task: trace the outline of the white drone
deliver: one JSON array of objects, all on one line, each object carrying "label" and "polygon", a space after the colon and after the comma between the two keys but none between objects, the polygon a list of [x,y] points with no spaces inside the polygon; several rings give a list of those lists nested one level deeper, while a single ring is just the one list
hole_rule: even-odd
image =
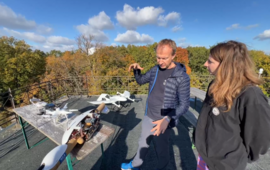
[{"label": "white drone", "polygon": [[30,102],[34,105],[39,108],[45,107],[48,103],[47,102],[41,101],[42,100],[34,97],[31,99],[30,98]]},{"label": "white drone", "polygon": [[124,97],[129,100],[133,102],[135,101],[135,99],[131,99],[130,96],[130,92],[128,91],[124,91],[124,93],[123,93],[118,92],[116,93],[122,97]]},{"label": "white drone", "polygon": [[124,102],[128,100],[132,101],[133,103],[135,100],[130,98],[130,92],[126,91],[124,91],[124,93],[117,92],[117,95],[111,96],[107,94],[102,93],[98,98],[96,101],[90,101],[89,103],[96,105],[98,105],[102,103],[108,104],[112,104],[118,107],[119,108],[121,107],[120,102]]},{"label": "white drone", "polygon": [[36,98],[32,98],[31,100],[30,98],[30,102],[34,105],[39,108],[40,113],[38,114],[42,114],[42,117],[47,118],[52,118],[55,124],[59,121],[61,117],[65,116],[66,120],[68,120],[68,114],[72,114],[72,111],[79,111],[76,109],[68,109],[67,105],[69,104],[67,103],[63,106],[65,107],[59,108],[61,107],[54,107],[54,104],[52,107],[46,108],[46,106],[51,105],[47,103]]},{"label": "white drone", "polygon": [[45,111],[46,113],[41,116],[45,117],[49,117],[53,118],[55,124],[62,116],[65,116],[66,120],[68,120],[68,116],[66,115],[71,114],[72,114],[73,109],[72,111],[70,110],[68,110],[67,105],[69,103],[66,103],[63,108],[56,107],[54,111],[54,109],[46,109]]},{"label": "white drone", "polygon": [[47,154],[44,158],[38,170],[56,170],[64,160],[66,157],[73,149],[77,144],[82,144],[87,141],[90,140],[95,133],[98,129],[100,125],[100,113],[108,113],[110,109],[106,108],[106,107],[104,103],[98,107],[89,111],[89,110],[76,117],[75,118],[68,127],[64,133],[62,139],[62,145],[56,147]]}]

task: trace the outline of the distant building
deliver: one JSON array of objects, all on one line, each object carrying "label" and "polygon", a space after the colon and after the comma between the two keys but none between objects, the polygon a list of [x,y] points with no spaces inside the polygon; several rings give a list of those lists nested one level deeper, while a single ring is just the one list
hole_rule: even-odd
[{"label": "distant building", "polygon": [[96,47],[90,47],[92,48],[88,49],[88,55],[91,55],[95,53],[96,49]]}]

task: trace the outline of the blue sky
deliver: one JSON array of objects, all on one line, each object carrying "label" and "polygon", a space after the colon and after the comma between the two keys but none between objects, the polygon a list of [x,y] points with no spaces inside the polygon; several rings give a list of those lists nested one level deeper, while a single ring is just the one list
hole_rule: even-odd
[{"label": "blue sky", "polygon": [[144,45],[159,41],[164,38],[170,38],[176,41],[177,45],[182,47],[193,46],[203,46],[208,47],[222,41],[235,40],[243,42],[247,44],[249,49],[260,50],[270,53],[270,0],[209,0],[205,1],[199,0],[177,0],[157,1],[147,0],[125,1],[119,0],[115,1],[105,0],[92,1],[88,0],[48,0],[44,1],[38,0],[0,0],[0,35],[14,36],[18,39],[23,39],[34,48],[40,49],[44,51],[49,51],[53,49],[62,50],[73,50],[77,48],[75,38],[81,34],[90,34],[94,36],[96,40],[107,45],[120,45],[125,44]]}]

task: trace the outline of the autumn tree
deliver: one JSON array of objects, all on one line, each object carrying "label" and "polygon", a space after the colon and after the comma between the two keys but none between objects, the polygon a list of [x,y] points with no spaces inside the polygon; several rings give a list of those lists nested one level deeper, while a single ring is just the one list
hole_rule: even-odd
[{"label": "autumn tree", "polygon": [[270,96],[270,77],[269,79],[270,73],[270,56],[265,54],[263,51],[252,50],[250,51],[249,52],[250,56],[251,56],[255,63],[256,67],[256,71],[258,72],[260,68],[263,68],[264,72],[263,70],[262,76],[264,80],[264,82],[260,87],[264,93],[265,95]]},{"label": "autumn tree", "polygon": [[93,54],[94,53],[104,46],[103,44],[97,41],[96,40],[94,36],[90,34],[80,34],[76,39],[77,44],[78,48],[78,50],[83,54],[81,55],[87,56],[85,62],[89,63],[88,64],[89,70],[91,74],[91,75],[95,75],[96,70],[97,68],[96,64],[97,60]]},{"label": "autumn tree", "polygon": [[31,84],[35,82],[39,81],[40,76],[44,74],[45,70],[45,54],[38,50],[32,51],[29,45],[25,43],[25,42],[21,40],[17,40],[13,37],[1,37],[0,40],[0,71],[1,81],[0,85],[2,89],[6,90],[11,87],[12,89],[17,88]]},{"label": "autumn tree", "polygon": [[61,57],[63,54],[64,53],[59,50],[51,50],[51,51],[46,53],[46,56],[50,56]]},{"label": "autumn tree", "polygon": [[188,52],[187,50],[180,47],[177,47],[176,51],[176,55],[174,60],[177,62],[184,64],[186,68],[187,72],[187,74],[190,74],[191,72],[191,68],[190,70],[189,63]]},{"label": "autumn tree", "polygon": [[258,72],[259,69],[262,68],[264,69],[264,71],[262,75],[263,76],[270,76],[270,57],[263,52],[263,51],[252,50],[250,51],[249,52],[250,56],[251,56],[255,63],[257,72]]}]

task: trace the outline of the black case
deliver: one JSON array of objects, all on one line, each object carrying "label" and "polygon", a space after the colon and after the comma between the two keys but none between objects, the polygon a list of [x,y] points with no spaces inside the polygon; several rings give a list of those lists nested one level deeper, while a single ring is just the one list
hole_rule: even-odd
[{"label": "black case", "polygon": [[165,116],[169,115],[170,117],[175,116],[176,116],[176,110],[173,108],[169,108],[165,109],[161,109],[161,116]]}]

